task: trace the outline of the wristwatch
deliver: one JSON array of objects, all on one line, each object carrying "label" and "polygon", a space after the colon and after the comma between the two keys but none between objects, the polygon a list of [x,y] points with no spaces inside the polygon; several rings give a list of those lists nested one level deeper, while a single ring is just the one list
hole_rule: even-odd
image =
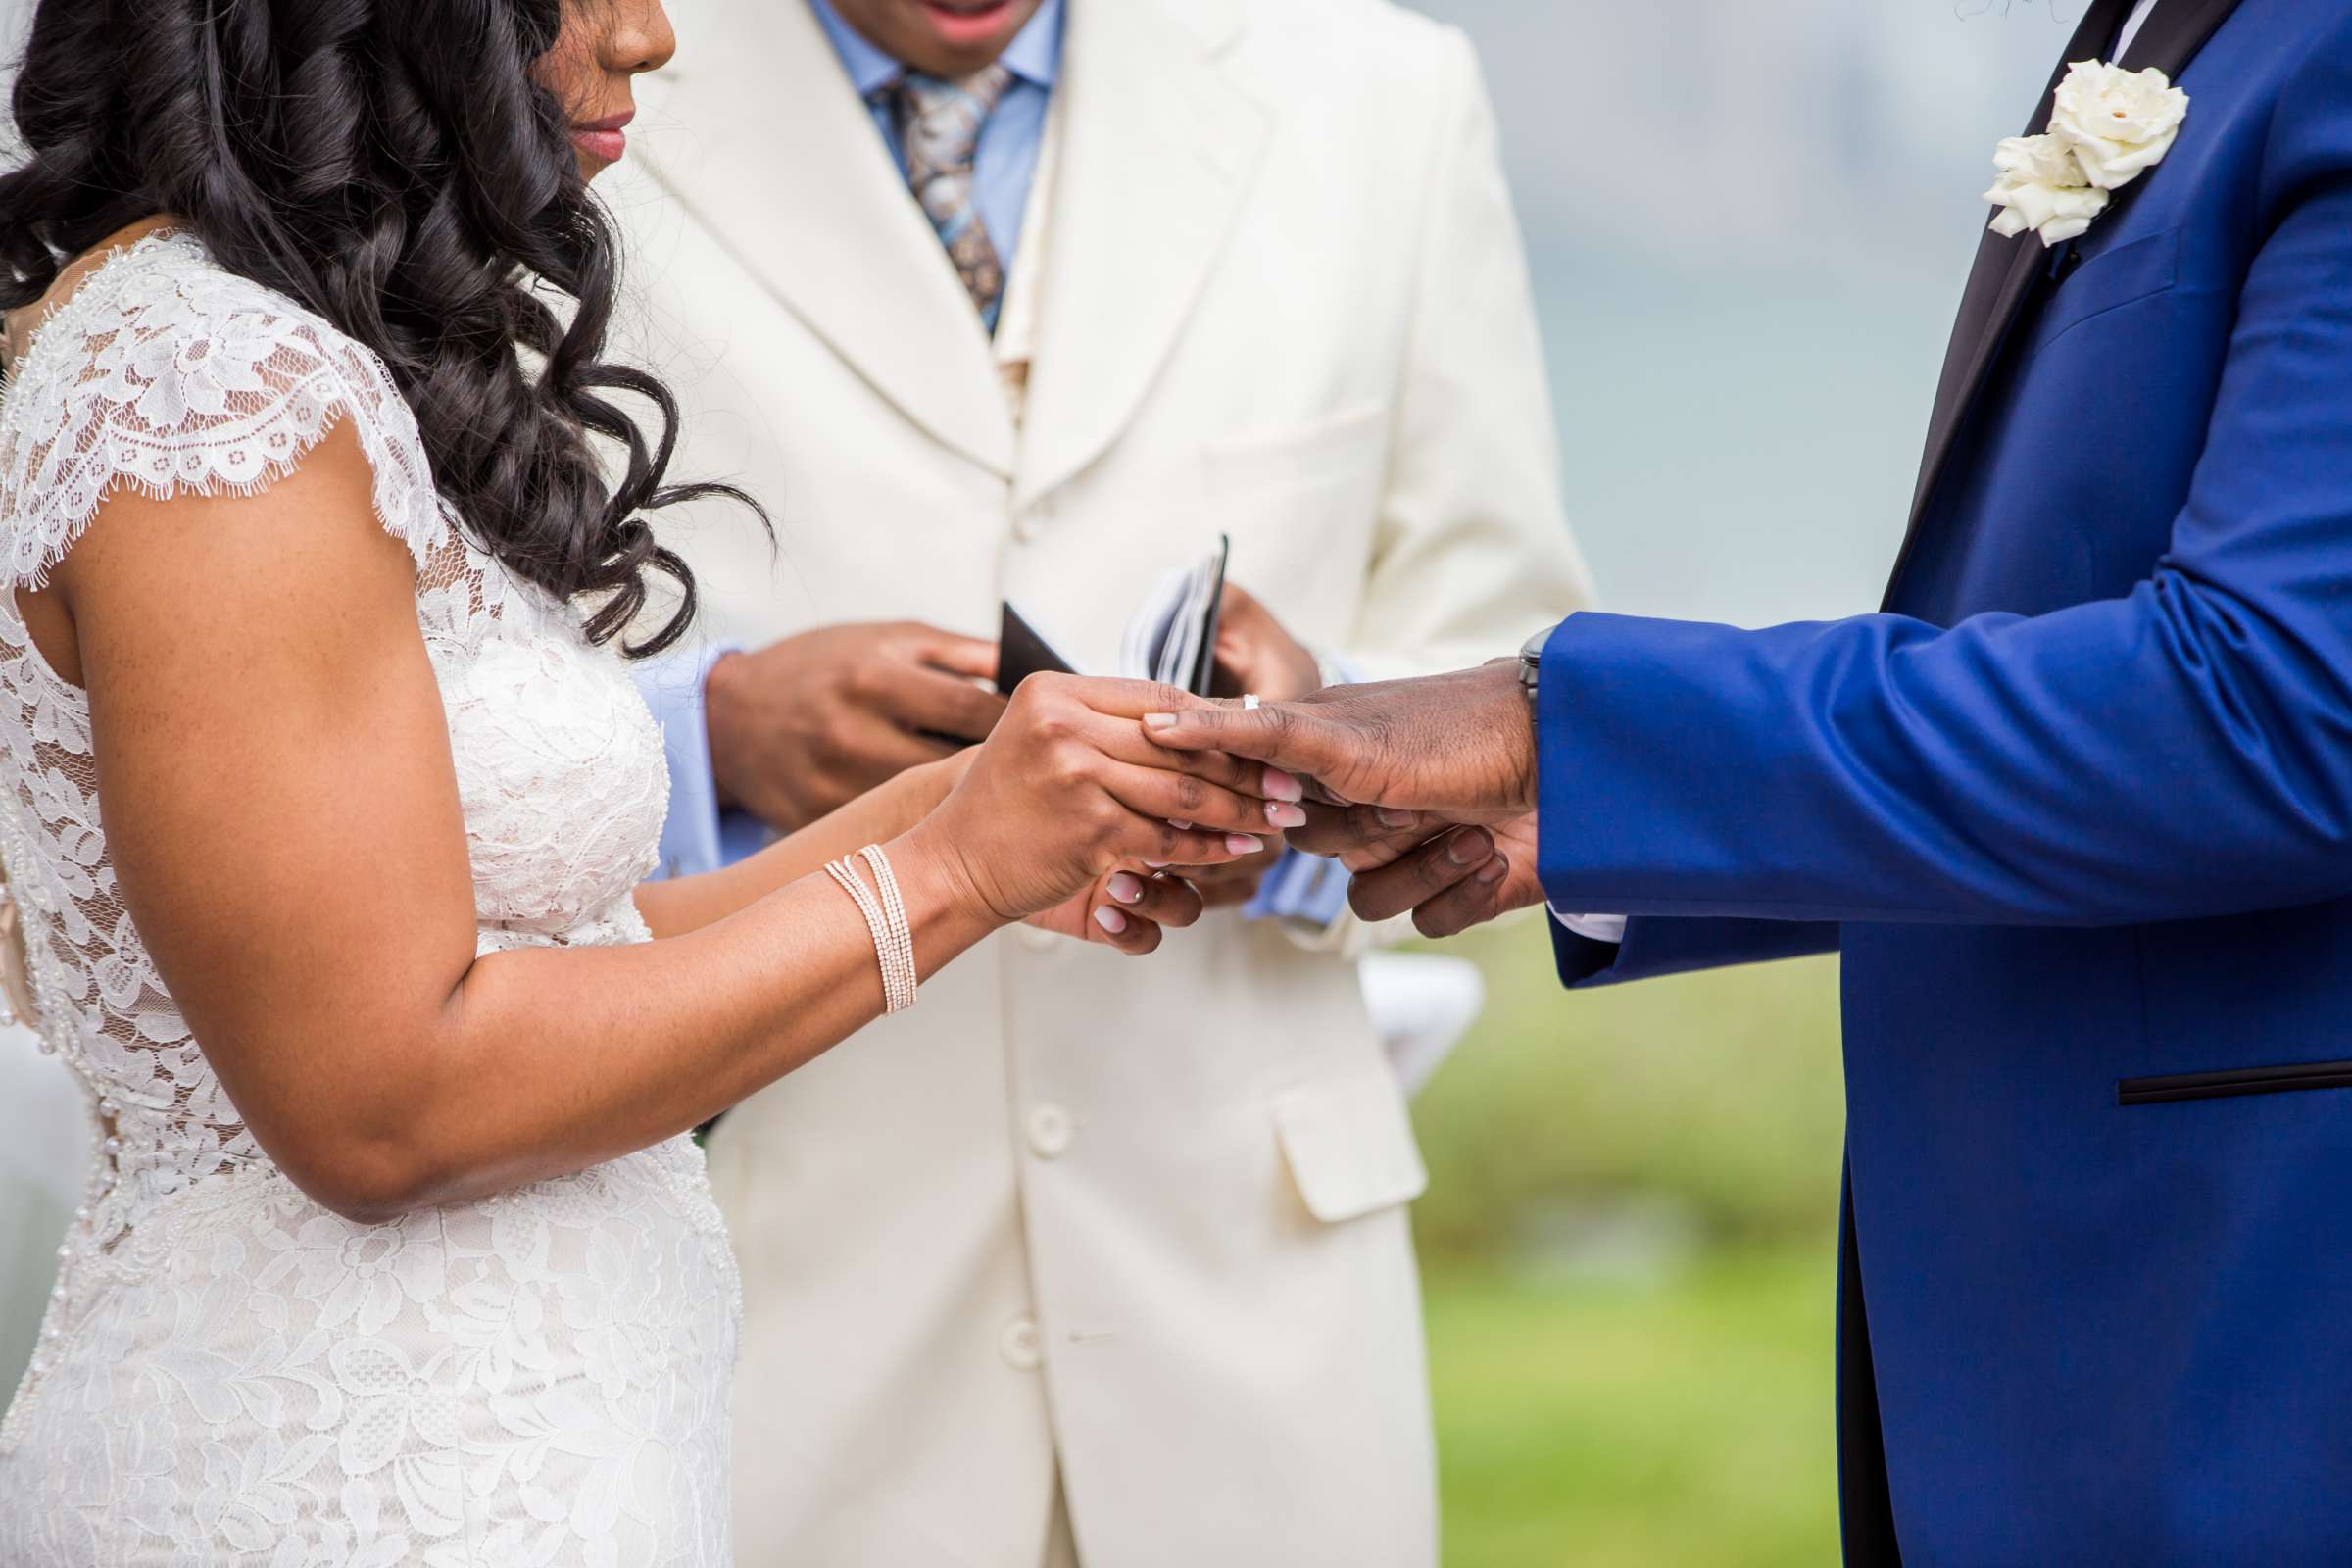
[{"label": "wristwatch", "polygon": [[1544,649],[1556,627],[1546,626],[1533,635],[1523,646],[1518,656],[1519,681],[1532,714],[1536,707],[1538,697],[1540,665]]}]

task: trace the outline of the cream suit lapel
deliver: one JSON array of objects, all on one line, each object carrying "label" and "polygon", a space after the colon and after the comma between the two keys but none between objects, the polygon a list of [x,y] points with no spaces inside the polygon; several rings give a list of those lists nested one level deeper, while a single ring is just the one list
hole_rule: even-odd
[{"label": "cream suit lapel", "polygon": [[984,327],[806,0],[712,0],[682,38],[677,65],[642,88],[650,133],[640,140],[645,171],[751,274],[906,416],[941,442],[1003,478],[1012,475],[1014,436]]},{"label": "cream suit lapel", "polygon": [[1134,416],[1231,234],[1273,124],[1273,108],[1229,70],[1224,57],[1246,21],[1234,0],[1070,0],[1060,91],[1066,95],[1050,254],[1044,256],[1036,353],[1015,488],[1016,510],[1063,483],[1099,458]]}]

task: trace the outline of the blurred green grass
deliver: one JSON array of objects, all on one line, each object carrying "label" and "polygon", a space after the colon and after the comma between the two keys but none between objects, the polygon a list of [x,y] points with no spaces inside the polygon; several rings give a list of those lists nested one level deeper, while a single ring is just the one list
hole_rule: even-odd
[{"label": "blurred green grass", "polygon": [[1834,1249],[1793,1247],[1711,1257],[1664,1288],[1545,1284],[1453,1268],[1431,1279],[1428,1302],[1447,1568],[1646,1568],[1685,1564],[1723,1568],[1818,1568],[1837,1559],[1832,1342]]},{"label": "blurred green grass", "polygon": [[1414,1106],[1432,1183],[1414,1217],[1425,1272],[1448,1568],[1611,1568],[1689,1563],[1752,1568],[1836,1561],[1833,1369],[1835,1234],[1842,1128],[1834,958],[1740,970],[1570,996],[1557,989],[1542,925],[1528,922],[1447,947],[1481,963],[1491,991],[1487,1015]]}]

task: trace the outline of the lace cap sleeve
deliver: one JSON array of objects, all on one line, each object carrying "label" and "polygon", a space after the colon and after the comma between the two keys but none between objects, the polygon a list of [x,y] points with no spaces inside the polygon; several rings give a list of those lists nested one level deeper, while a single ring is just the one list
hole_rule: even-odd
[{"label": "lace cap sleeve", "polygon": [[413,416],[379,359],[317,318],[260,285],[212,265],[195,240],[174,236],[144,241],[95,270],[37,333],[0,400],[0,585],[40,585],[118,485],[131,484],[149,495],[257,493],[291,470],[338,422],[349,419],[374,474],[374,506],[382,526],[406,543],[420,565],[448,534]]}]

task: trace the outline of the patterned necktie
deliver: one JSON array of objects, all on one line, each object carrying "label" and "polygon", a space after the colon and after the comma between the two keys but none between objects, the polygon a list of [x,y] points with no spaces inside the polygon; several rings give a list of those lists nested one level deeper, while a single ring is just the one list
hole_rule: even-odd
[{"label": "patterned necktie", "polygon": [[989,331],[994,333],[1005,287],[1005,270],[976,208],[973,163],[981,127],[1012,82],[1012,73],[1000,63],[954,82],[910,72],[895,87],[894,100],[909,187],[930,220]]}]

